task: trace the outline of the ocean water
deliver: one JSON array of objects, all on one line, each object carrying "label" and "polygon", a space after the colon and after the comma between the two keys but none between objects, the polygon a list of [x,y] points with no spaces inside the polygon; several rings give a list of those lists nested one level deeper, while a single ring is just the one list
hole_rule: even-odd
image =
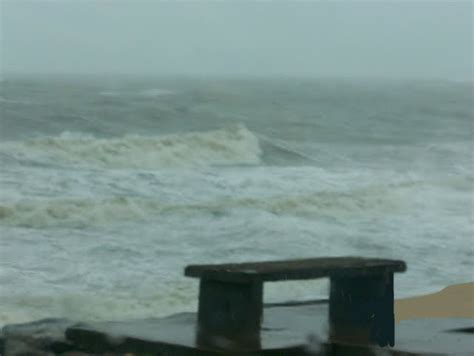
[{"label": "ocean water", "polygon": [[[182,276],[186,264],[249,261],[324,256],[356,255],[404,259],[408,265],[408,272],[396,275],[396,297],[403,297],[437,290],[451,284],[474,280],[473,226],[473,83],[447,82],[251,79],[117,78],[63,78],[17,77],[0,82],[0,325],[48,317],[65,317],[84,320],[107,320],[156,316],[196,309],[197,281]],[[264,298],[269,301],[323,297],[327,294],[327,280],[267,284]]]}]

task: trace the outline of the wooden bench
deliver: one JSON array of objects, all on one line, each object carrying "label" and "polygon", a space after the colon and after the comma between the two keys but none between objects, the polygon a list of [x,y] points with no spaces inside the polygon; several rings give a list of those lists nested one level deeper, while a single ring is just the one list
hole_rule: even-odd
[{"label": "wooden bench", "polygon": [[263,310],[263,282],[330,278],[329,314],[330,338],[335,341],[376,344],[380,346],[394,345],[394,306],[393,273],[406,271],[406,265],[403,261],[369,258],[347,257],[332,257],[295,260],[213,265],[192,265],[185,268],[185,276],[200,278],[200,286],[198,316],[198,338],[201,343],[212,345],[218,340],[235,340],[253,345],[258,344]]}]

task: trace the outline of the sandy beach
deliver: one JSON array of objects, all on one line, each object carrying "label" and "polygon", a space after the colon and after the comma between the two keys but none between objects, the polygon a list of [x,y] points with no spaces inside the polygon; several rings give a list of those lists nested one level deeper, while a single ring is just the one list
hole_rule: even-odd
[{"label": "sandy beach", "polygon": [[395,318],[397,323],[402,320],[421,318],[474,318],[474,282],[466,283],[449,286],[436,293],[420,296],[396,300],[395,303]]}]

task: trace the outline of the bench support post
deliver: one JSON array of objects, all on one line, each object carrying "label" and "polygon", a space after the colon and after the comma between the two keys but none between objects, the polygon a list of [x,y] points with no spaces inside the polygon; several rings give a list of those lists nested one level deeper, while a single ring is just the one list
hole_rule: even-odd
[{"label": "bench support post", "polygon": [[199,302],[198,313],[198,340],[201,345],[214,346],[225,346],[216,344],[236,343],[257,346],[260,342],[260,327],[262,318],[263,306],[263,282],[241,283],[222,282],[203,278],[200,282]]},{"label": "bench support post", "polygon": [[380,346],[394,346],[394,305],[393,272],[363,276],[331,277],[330,298],[329,312],[330,334],[331,339],[335,341],[376,344]]}]

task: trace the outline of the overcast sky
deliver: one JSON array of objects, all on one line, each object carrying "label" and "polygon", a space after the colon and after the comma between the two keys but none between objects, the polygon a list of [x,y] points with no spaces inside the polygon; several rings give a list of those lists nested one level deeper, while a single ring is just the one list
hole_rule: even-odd
[{"label": "overcast sky", "polygon": [[471,1],[423,1],[383,0],[368,2],[352,0],[334,2],[308,1],[251,2],[239,1],[208,2],[202,1],[187,2],[80,0],[33,1],[15,0],[1,0],[1,63],[4,73],[132,73],[202,75],[239,75],[286,76],[440,78],[458,80],[472,79],[473,35],[473,6]]}]

